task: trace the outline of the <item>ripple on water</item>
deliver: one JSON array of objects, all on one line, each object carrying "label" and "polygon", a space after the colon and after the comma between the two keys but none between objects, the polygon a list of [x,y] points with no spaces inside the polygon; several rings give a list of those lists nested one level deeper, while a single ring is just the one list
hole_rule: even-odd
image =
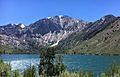
[{"label": "ripple on water", "polygon": [[9,61],[5,61],[5,63],[7,63],[11,65],[11,69],[12,71],[15,70],[20,70],[22,72],[28,67],[31,65],[33,65],[37,67],[39,63],[39,60],[35,59],[37,60],[33,59],[27,59],[25,60],[15,60]]}]

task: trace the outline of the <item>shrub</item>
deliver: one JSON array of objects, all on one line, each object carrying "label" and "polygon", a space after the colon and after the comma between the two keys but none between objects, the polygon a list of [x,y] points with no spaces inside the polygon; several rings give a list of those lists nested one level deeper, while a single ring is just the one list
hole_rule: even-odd
[{"label": "shrub", "polygon": [[37,77],[37,75],[36,71],[35,66],[31,66],[31,65],[24,71],[23,76],[24,77]]},{"label": "shrub", "polygon": [[11,73],[10,69],[10,65],[7,64],[2,61],[4,60],[0,60],[0,77],[10,77],[10,73]]},{"label": "shrub", "polygon": [[13,73],[13,77],[21,77],[19,71],[18,70],[14,70]]}]

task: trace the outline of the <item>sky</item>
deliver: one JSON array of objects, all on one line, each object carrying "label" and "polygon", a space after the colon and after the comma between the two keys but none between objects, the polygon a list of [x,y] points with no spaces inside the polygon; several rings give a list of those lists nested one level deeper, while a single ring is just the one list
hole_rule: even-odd
[{"label": "sky", "polygon": [[116,16],[120,16],[120,0],[0,0],[0,25],[12,23],[23,23],[27,25],[28,25],[40,19],[51,16],[62,15],[67,15],[71,17],[81,19],[88,22],[90,21],[94,21],[108,14],[112,14]]}]

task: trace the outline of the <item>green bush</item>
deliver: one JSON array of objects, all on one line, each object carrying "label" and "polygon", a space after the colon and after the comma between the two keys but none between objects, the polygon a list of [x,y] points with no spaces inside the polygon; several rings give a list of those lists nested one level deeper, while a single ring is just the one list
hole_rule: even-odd
[{"label": "green bush", "polygon": [[109,69],[104,72],[101,73],[101,77],[120,77],[120,66],[119,66],[114,62],[110,65]]},{"label": "green bush", "polygon": [[66,70],[62,71],[58,76],[53,76],[56,77],[93,77],[93,74],[92,73],[87,71],[85,72],[81,71],[77,72],[70,72]]},{"label": "green bush", "polygon": [[21,77],[19,71],[18,70],[14,70],[13,73],[13,77]]},{"label": "green bush", "polygon": [[23,76],[24,77],[38,77],[36,71],[35,66],[31,66],[31,65],[24,71]]},{"label": "green bush", "polygon": [[10,69],[10,65],[7,64],[2,61],[4,60],[0,60],[0,77],[10,77],[10,73],[11,73]]}]

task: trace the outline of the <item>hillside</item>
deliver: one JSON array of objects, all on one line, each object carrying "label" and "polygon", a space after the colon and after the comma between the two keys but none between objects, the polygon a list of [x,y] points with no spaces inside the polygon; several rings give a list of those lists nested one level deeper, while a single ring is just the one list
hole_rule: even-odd
[{"label": "hillside", "polygon": [[77,32],[76,32],[72,34],[64,40],[60,41],[58,47],[65,50],[63,51],[66,53],[81,53],[98,54],[120,54],[120,34],[119,36],[120,32],[120,19],[119,17],[115,17],[112,15],[108,15],[106,16],[105,16],[98,20],[92,23],[89,23],[87,28],[81,31]]}]

